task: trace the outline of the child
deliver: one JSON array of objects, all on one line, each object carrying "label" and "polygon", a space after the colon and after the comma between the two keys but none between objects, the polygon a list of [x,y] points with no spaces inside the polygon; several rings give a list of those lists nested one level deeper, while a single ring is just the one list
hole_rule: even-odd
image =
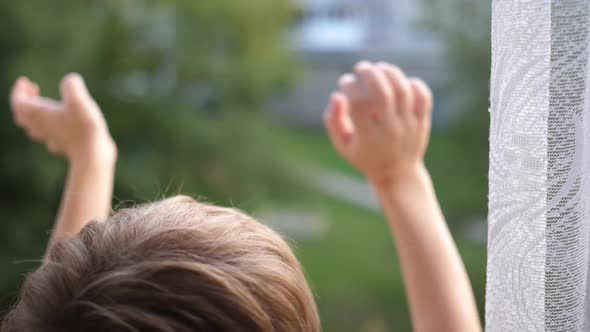
[{"label": "child", "polygon": [[[64,155],[70,164],[63,200],[44,264],[27,278],[22,288],[20,301],[4,320],[2,331],[287,331],[313,332],[321,330],[315,303],[300,266],[287,244],[273,231],[238,211],[199,203],[188,197],[179,197],[120,211],[109,217],[116,150],[103,117],[78,75],[68,75],[61,84],[62,102],[42,98],[36,85],[24,78],[17,80],[11,99],[15,121],[35,140],[45,143],[52,152]],[[340,82],[341,90],[333,95],[325,117],[327,128],[335,147],[347,160],[364,173],[378,194],[397,243],[414,324],[415,331],[481,331],[479,319],[467,276],[439,208],[423,159],[428,140],[432,99],[426,84],[407,77],[393,65],[363,62],[355,67],[355,73],[343,76]]]}]

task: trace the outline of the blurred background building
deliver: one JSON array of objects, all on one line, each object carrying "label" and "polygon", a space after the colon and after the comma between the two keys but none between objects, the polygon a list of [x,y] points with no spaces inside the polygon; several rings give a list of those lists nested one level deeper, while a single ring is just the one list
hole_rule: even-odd
[{"label": "blurred background building", "polygon": [[[383,60],[396,63],[411,75],[424,78],[431,86],[437,96],[444,76],[443,44],[430,33],[417,27],[420,20],[424,15],[418,2],[410,0],[389,1],[385,0],[294,0],[298,11],[290,30],[290,45],[306,70],[300,75],[298,83],[281,108],[286,114],[281,114],[302,125],[315,126],[321,124],[321,116],[326,102],[326,98],[335,87],[339,76],[348,71],[354,63],[360,59]],[[437,126],[446,123],[450,116],[445,110],[446,100],[439,101],[435,118]]]}]

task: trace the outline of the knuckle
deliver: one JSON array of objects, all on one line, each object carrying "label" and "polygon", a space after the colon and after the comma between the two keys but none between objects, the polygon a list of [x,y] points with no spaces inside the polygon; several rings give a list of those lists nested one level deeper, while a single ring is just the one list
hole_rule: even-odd
[{"label": "knuckle", "polygon": [[428,98],[432,98],[432,92],[428,85],[422,80],[418,78],[414,78],[413,80],[412,78],[412,82],[423,97]]},{"label": "knuckle", "polygon": [[357,104],[364,104],[369,103],[370,99],[369,97],[370,93],[369,89],[365,86],[358,84],[353,86],[352,86],[346,93],[350,100]]},{"label": "knuckle", "polygon": [[367,70],[368,69],[372,68],[372,64],[368,61],[364,60],[357,62],[354,67],[354,70],[357,72],[362,72]]},{"label": "knuckle", "polygon": [[372,109],[375,105],[374,101],[370,98],[364,97],[363,97],[350,101],[352,102],[351,113],[356,114],[363,114],[367,112],[365,111]]},{"label": "knuckle", "polygon": [[404,104],[405,103],[409,100],[409,95],[410,93],[408,89],[401,86],[398,92],[397,97],[400,103]]},{"label": "knuckle", "polygon": [[405,76],[404,72],[397,66],[393,65],[389,65],[388,68],[393,76],[394,76],[398,79],[404,78]]}]

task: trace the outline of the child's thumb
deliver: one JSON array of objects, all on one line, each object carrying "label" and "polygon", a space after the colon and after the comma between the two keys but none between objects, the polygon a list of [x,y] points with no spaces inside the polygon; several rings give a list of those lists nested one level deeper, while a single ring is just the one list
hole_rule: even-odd
[{"label": "child's thumb", "polygon": [[329,105],[324,116],[325,126],[332,141],[338,151],[344,153],[346,145],[348,144],[354,132],[354,127],[350,118],[348,107],[348,101],[344,95],[340,93],[335,93],[331,96]]},{"label": "child's thumb", "polygon": [[[60,86],[60,91],[63,101],[66,105],[84,107],[90,105],[93,101],[83,79],[78,73],[72,73],[65,76],[62,80]],[[77,107],[73,107],[76,109]]]}]

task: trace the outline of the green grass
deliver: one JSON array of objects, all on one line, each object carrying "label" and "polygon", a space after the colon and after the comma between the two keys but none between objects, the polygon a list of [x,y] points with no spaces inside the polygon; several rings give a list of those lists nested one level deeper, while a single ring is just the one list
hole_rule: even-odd
[{"label": "green grass", "polygon": [[288,150],[290,155],[295,155],[299,162],[305,165],[320,166],[354,176],[360,177],[361,175],[344,160],[337,153],[333,148],[327,136],[322,131],[310,130],[303,132],[285,128],[281,128],[281,135],[276,138],[280,140],[280,144],[283,148]]},{"label": "green grass", "polygon": [[[236,202],[239,207],[250,211],[271,208],[297,207],[315,212],[330,224],[330,228],[324,238],[317,240],[300,241],[295,245],[297,254],[304,266],[311,284],[316,294],[325,332],[339,332],[380,331],[369,329],[369,325],[384,326],[386,331],[410,331],[411,327],[398,260],[389,230],[382,216],[376,213],[309,190],[298,199],[274,199],[259,201],[254,196],[251,201]],[[458,221],[473,215],[473,207],[485,200],[485,193],[479,198],[482,190],[480,182],[461,179],[462,174],[468,174],[470,161],[463,157],[461,146],[454,145],[450,139],[443,135],[435,135],[429,154],[429,165],[446,214],[455,216]],[[297,165],[318,165],[354,176],[361,176],[343,161],[332,148],[327,138],[319,132],[302,132],[281,129],[278,142],[295,161]],[[21,263],[14,265],[14,257],[29,257],[31,243],[37,243],[35,251],[42,252],[44,244],[34,239],[44,238],[46,234],[31,234],[23,232],[22,222],[29,219],[15,217],[8,230],[20,245],[5,251],[11,256],[0,256],[0,261],[5,263],[5,272],[0,278],[1,284],[11,286],[2,291],[4,303],[12,303],[16,292],[12,280],[17,271],[23,270]],[[460,232],[461,222],[450,222],[457,243],[470,275],[481,311],[482,310],[485,286],[485,248],[464,238]],[[38,218],[32,218],[30,222],[42,220],[53,212],[40,211]],[[28,267],[34,268],[35,263],[23,262]]]},{"label": "green grass", "polygon": [[[389,230],[381,215],[318,193],[310,192],[298,202],[268,202],[280,207],[295,206],[315,211],[332,226],[324,239],[299,242],[296,246],[296,251],[304,266],[316,294],[325,332],[369,331],[371,322],[379,326],[385,326],[385,331],[411,331],[411,327],[399,265]],[[462,184],[449,169],[463,160],[456,157],[459,152],[457,147],[447,146],[449,142],[443,136],[432,141],[429,164],[439,166],[432,176],[439,182],[439,195],[452,195],[446,202],[456,209],[454,213],[457,219],[470,217],[470,207],[461,214],[460,200],[473,194],[471,184]],[[361,176],[343,161],[332,149],[326,137],[320,134],[287,131],[282,137],[282,144],[304,164],[318,165],[356,176]],[[480,310],[483,310],[486,257],[484,246],[470,241],[464,237],[460,231],[461,223],[451,223],[451,228],[473,284]],[[468,193],[458,193],[466,189]]]},{"label": "green grass", "polygon": [[[387,331],[411,331],[409,316],[399,264],[389,230],[382,216],[378,214],[320,194],[310,193],[304,202],[274,203],[282,207],[303,207],[319,213],[330,225],[330,229],[326,236],[320,240],[304,241],[295,244],[297,254],[306,270],[307,275],[316,294],[323,322],[324,332],[339,331],[343,332],[364,331],[363,326],[373,320],[379,321],[387,327]],[[455,238],[470,275],[480,307],[483,308],[483,297],[485,289],[485,248],[462,237],[460,233],[456,233]]]},{"label": "green grass", "polygon": [[[460,224],[475,217],[478,218],[487,215],[487,153],[482,160],[481,153],[474,153],[469,138],[460,133],[435,131],[432,135],[426,158],[426,163],[435,185],[441,206],[450,224]],[[329,140],[323,132],[316,130],[298,131],[291,129],[281,128],[281,135],[276,138],[280,140],[281,146],[288,150],[290,154],[295,155],[299,164],[307,165],[320,166],[347,174],[352,176],[361,177],[361,174],[349,165],[334,151]],[[487,146],[479,149],[487,150]]]}]

